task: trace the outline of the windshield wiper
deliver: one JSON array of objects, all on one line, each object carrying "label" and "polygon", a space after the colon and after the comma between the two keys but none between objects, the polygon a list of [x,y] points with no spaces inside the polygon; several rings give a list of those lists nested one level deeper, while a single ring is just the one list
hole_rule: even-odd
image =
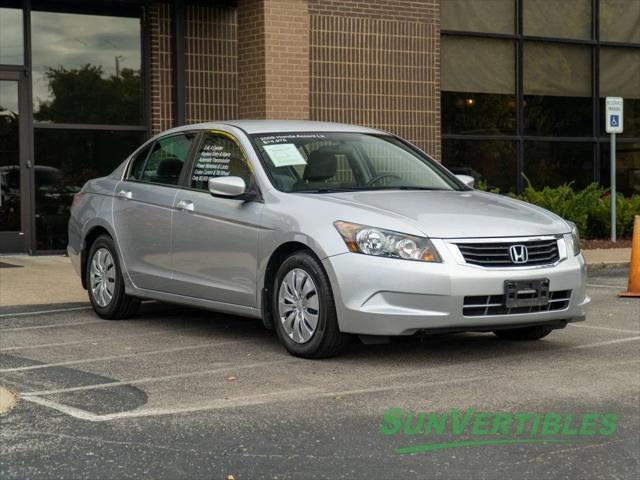
[{"label": "windshield wiper", "polygon": [[448,189],[431,187],[409,186],[386,186],[382,187],[371,187],[360,189],[363,190],[405,190],[410,191],[408,190],[429,191],[448,191]]},{"label": "windshield wiper", "polygon": [[294,190],[289,193],[319,193],[323,194],[328,193],[337,193],[341,192],[356,191],[360,189],[353,188],[318,188],[320,189]]}]

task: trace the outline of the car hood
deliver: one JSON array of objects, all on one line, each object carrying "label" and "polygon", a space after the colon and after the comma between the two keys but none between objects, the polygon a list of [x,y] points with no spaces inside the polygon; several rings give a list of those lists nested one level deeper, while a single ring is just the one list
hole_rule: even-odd
[{"label": "car hood", "polygon": [[[344,192],[320,195],[326,199],[334,202],[369,210],[373,213],[382,213],[407,221],[425,234],[433,238],[509,237],[514,236],[530,236],[568,233],[570,227],[558,216],[546,210],[524,202],[499,195],[476,191],[367,191],[365,192]],[[371,225],[382,228],[386,225]],[[349,217],[339,219],[349,221]]]}]

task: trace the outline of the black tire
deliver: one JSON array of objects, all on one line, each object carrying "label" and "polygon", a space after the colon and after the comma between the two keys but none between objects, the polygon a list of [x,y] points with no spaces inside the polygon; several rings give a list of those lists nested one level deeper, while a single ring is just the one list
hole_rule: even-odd
[{"label": "black tire", "polygon": [[[340,332],[338,322],[334,299],[329,279],[322,265],[309,251],[298,251],[286,259],[280,266],[276,275],[273,287],[272,308],[275,329],[280,341],[290,354],[299,357],[312,359],[325,358],[336,356],[344,350],[351,339],[350,335]],[[317,289],[319,306],[317,326],[311,338],[304,343],[297,343],[287,334],[279,313],[279,294],[284,277],[294,269],[301,269],[310,276]]]},{"label": "black tire", "polygon": [[513,341],[535,341],[547,336],[554,329],[549,326],[542,325],[538,326],[534,326],[521,328],[496,330],[493,333],[497,336],[502,339]]},{"label": "black tire", "polygon": [[[109,235],[102,235],[95,240],[91,247],[87,256],[86,275],[86,282],[89,298],[93,308],[97,315],[104,319],[113,320],[118,320],[127,318],[135,314],[140,304],[139,300],[126,294],[120,263],[113,240]],[[108,304],[104,306],[99,305],[98,301],[91,287],[91,266],[95,253],[101,249],[107,249],[113,260],[113,267],[115,270],[113,285],[114,288],[112,297]]]}]

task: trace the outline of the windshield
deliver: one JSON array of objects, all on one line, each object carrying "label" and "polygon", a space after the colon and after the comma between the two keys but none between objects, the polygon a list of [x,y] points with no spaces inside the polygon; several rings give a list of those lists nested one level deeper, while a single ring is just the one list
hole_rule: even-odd
[{"label": "windshield", "polygon": [[260,134],[251,136],[277,189],[286,192],[331,192],[338,191],[395,189],[400,190],[462,190],[453,176],[435,163],[395,138],[387,135],[377,135],[357,133],[328,133],[300,132],[277,134]]}]

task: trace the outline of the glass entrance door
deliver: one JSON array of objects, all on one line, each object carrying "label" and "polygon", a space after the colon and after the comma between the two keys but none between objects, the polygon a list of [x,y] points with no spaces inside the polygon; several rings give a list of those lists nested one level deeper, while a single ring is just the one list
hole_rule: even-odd
[{"label": "glass entrance door", "polygon": [[16,71],[0,72],[0,253],[19,253],[28,251],[30,234],[28,208],[29,176],[27,171],[25,134],[26,135],[24,108],[24,84],[22,72]]}]

